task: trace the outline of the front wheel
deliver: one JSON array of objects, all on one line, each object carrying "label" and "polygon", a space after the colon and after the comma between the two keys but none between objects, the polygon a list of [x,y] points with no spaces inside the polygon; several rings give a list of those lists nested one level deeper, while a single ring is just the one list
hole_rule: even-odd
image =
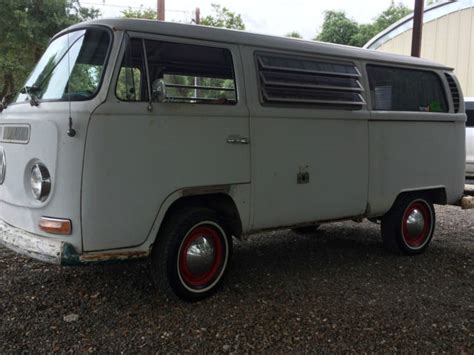
[{"label": "front wheel", "polygon": [[392,251],[408,255],[415,255],[424,252],[432,239],[435,228],[435,212],[433,204],[430,199],[423,196],[415,196],[407,194],[399,197],[391,209],[382,219],[381,225],[382,235],[385,247]]},{"label": "front wheel", "polygon": [[155,284],[159,289],[172,298],[176,297],[189,301],[195,301],[208,297],[219,287],[227,269],[232,252],[232,239],[225,225],[214,210],[192,207],[183,209],[173,214],[165,223],[157,238],[152,255],[152,277]]}]

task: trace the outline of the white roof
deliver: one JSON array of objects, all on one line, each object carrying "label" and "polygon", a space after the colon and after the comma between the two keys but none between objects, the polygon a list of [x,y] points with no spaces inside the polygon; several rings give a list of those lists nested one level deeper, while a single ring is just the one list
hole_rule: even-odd
[{"label": "white roof", "polygon": [[108,27],[115,31],[117,30],[150,33],[228,43],[234,44],[254,46],[262,48],[271,49],[290,50],[296,52],[318,54],[370,61],[403,64],[450,70],[450,68],[438,63],[414,57],[379,52],[374,50],[363,49],[355,47],[283,37],[264,35],[234,30],[168,22],[154,20],[132,19],[98,19],[74,25],[58,34],[90,25],[100,25]]}]

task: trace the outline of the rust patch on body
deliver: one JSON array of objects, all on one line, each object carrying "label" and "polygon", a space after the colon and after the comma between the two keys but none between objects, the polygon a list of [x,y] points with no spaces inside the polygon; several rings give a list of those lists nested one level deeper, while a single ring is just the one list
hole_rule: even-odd
[{"label": "rust patch on body", "polygon": [[132,252],[110,252],[87,254],[81,255],[78,260],[83,263],[105,262],[112,261],[123,261],[135,259],[139,259],[148,257],[149,252],[145,251],[136,251]]}]

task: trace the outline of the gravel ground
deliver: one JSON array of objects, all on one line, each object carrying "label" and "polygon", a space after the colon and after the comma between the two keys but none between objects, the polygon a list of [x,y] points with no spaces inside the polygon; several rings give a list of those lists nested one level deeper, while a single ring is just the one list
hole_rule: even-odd
[{"label": "gravel ground", "polygon": [[142,262],[102,266],[76,267],[59,267],[30,260],[0,247],[0,353],[68,351],[81,352],[254,352],[327,351],[378,352],[409,351],[423,352],[474,353],[474,211],[465,211],[452,207],[439,207],[437,228],[434,239],[428,252],[418,257],[403,257],[391,255],[383,249],[378,226],[368,222],[359,224],[348,222],[325,225],[314,235],[299,236],[287,230],[256,235],[236,244],[233,264],[223,288],[213,298],[194,304],[168,302],[154,290],[147,273],[148,263]]}]

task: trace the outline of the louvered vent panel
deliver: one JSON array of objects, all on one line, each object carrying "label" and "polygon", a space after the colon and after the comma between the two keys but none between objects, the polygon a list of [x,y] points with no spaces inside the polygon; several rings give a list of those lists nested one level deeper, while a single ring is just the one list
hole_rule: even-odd
[{"label": "louvered vent panel", "polygon": [[259,73],[263,102],[271,104],[291,104],[296,106],[307,105],[314,105],[337,109],[359,109],[366,104],[362,96],[363,88],[360,82],[361,75],[354,63],[346,63],[328,62],[317,59],[266,53],[262,53],[257,55]]},{"label": "louvered vent panel", "polygon": [[3,131],[1,136],[3,142],[16,143],[24,143],[22,144],[28,143],[29,139],[30,129],[29,131],[29,126],[3,126]]},{"label": "louvered vent panel", "polygon": [[460,97],[459,90],[455,81],[451,74],[447,73],[445,74],[449,85],[453,101],[454,109],[455,113],[459,112],[460,101]]}]

